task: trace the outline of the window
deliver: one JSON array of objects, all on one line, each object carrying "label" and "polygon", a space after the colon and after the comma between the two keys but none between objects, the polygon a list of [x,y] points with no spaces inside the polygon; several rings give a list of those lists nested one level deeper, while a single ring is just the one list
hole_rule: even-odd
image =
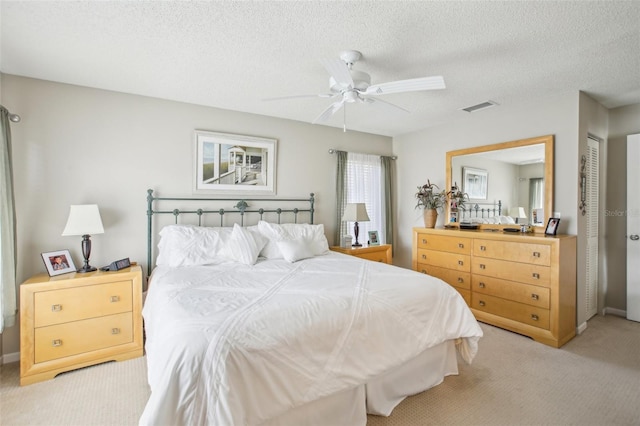
[{"label": "window", "polygon": [[[367,241],[368,231],[378,231],[382,244],[386,243],[385,238],[386,232],[383,203],[382,184],[382,168],[380,156],[355,153],[348,153],[347,158],[346,177],[345,182],[347,203],[365,202],[370,222],[359,222],[359,240],[364,246]],[[353,229],[352,224],[348,224],[351,229],[345,228],[343,234],[353,234]]]}]

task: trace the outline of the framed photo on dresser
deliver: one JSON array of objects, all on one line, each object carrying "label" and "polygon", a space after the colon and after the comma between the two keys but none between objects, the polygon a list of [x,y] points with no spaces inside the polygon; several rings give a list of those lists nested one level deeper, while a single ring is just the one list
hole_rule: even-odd
[{"label": "framed photo on dresser", "polygon": [[548,221],[545,231],[546,236],[547,235],[556,235],[558,227],[560,220],[559,218],[550,218]]},{"label": "framed photo on dresser", "polygon": [[72,272],[77,272],[70,254],[69,250],[58,250],[60,251],[46,252],[41,254],[42,257],[49,276],[54,276]]}]

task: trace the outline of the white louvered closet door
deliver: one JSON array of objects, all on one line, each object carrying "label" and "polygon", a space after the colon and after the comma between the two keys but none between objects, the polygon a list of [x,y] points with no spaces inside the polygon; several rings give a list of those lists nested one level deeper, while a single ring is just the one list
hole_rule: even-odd
[{"label": "white louvered closet door", "polygon": [[586,256],[586,309],[587,319],[597,314],[598,292],[598,244],[599,232],[598,233],[599,211],[599,141],[590,137],[588,140],[586,169],[587,176],[586,195],[586,219],[587,223],[586,232],[587,241]]}]

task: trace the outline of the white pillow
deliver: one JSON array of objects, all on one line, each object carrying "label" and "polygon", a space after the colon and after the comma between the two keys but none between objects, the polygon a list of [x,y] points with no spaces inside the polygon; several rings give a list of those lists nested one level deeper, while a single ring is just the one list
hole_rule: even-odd
[{"label": "white pillow", "polygon": [[238,225],[234,224],[231,236],[222,249],[221,254],[228,259],[248,265],[252,265],[256,263],[259,254],[266,243],[265,239],[258,233],[253,232]]},{"label": "white pillow", "polygon": [[287,261],[291,263],[304,259],[309,258],[315,256],[312,250],[308,240],[301,238],[302,239],[290,240],[282,240],[277,242],[277,246],[282,254],[283,258]]},{"label": "white pillow", "polygon": [[172,267],[201,265],[213,263],[219,261],[218,252],[223,244],[223,239],[220,232],[211,228],[188,225],[167,225],[159,232],[160,240],[158,245],[159,253],[155,264]]},{"label": "white pillow", "polygon": [[283,254],[277,243],[284,240],[294,240],[305,239],[309,248],[314,255],[321,255],[327,253],[329,250],[328,242],[324,233],[324,226],[321,224],[316,225],[306,224],[278,224],[261,221],[258,224],[258,230],[268,240],[260,255],[269,259],[283,258]]}]

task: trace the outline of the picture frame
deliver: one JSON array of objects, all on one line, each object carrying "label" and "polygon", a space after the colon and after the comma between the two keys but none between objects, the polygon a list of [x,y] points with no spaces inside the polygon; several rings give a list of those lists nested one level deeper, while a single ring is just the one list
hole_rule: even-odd
[{"label": "picture frame", "polygon": [[243,194],[276,195],[276,168],[277,140],[259,137],[215,132],[202,130],[195,130],[195,138],[194,193]]},{"label": "picture frame", "polygon": [[69,251],[65,249],[66,250],[61,250],[41,253],[41,255],[49,276],[55,276],[72,272],[76,272],[76,269]]},{"label": "picture frame", "polygon": [[378,231],[368,231],[368,236],[369,246],[378,246],[380,245],[379,234],[378,236]]},{"label": "picture frame", "polygon": [[555,218],[551,217],[553,218],[549,218],[545,231],[545,235],[556,235],[558,227],[560,222],[560,218]]},{"label": "picture frame", "polygon": [[487,170],[470,167],[462,167],[462,192],[467,194],[469,199],[480,200],[486,200],[488,195],[488,174]]}]

